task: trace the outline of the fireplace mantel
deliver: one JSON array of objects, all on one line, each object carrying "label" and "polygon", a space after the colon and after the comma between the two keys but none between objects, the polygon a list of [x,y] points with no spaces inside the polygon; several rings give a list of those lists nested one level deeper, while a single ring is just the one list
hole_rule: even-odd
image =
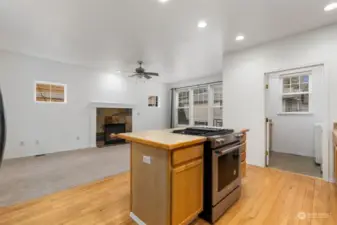
[{"label": "fireplace mantel", "polygon": [[110,102],[96,101],[92,101],[91,103],[90,101],[90,106],[94,108],[124,108],[133,109],[137,106],[134,104],[128,104],[122,103]]}]

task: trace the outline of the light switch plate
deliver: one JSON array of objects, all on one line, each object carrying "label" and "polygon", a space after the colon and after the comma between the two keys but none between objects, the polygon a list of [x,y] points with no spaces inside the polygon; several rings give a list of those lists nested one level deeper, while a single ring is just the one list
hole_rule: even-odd
[{"label": "light switch plate", "polygon": [[143,156],[143,162],[147,164],[151,164],[151,157],[149,156]]}]

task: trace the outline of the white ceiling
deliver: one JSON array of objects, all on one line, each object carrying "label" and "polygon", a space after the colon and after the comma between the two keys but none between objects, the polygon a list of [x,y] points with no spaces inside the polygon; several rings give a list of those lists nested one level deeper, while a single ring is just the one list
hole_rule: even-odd
[{"label": "white ceiling", "polygon": [[[337,12],[326,13],[322,10],[329,0],[198,0],[171,0],[164,5],[155,0],[1,0],[0,4],[0,48],[68,63],[100,68],[113,72],[117,70],[128,71],[133,70],[138,59],[144,60],[146,69],[161,73],[161,81],[170,82],[197,77],[220,74],[222,65],[222,53],[237,50],[332,23],[337,21]],[[234,41],[236,35],[241,32],[246,36],[245,41],[240,43]],[[208,26],[204,29],[197,28],[197,22],[202,19],[207,20]]]}]

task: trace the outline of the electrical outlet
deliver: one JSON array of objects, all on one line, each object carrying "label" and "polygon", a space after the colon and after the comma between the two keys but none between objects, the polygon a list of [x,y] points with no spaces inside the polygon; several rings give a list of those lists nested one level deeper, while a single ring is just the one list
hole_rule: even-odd
[{"label": "electrical outlet", "polygon": [[20,146],[24,146],[24,141],[20,141]]},{"label": "electrical outlet", "polygon": [[39,145],[39,140],[36,140],[35,144],[36,142],[36,145]]},{"label": "electrical outlet", "polygon": [[151,164],[151,156],[143,156],[143,162],[147,164]]},{"label": "electrical outlet", "polygon": [[78,135],[76,139],[79,140],[80,140],[80,137]]}]

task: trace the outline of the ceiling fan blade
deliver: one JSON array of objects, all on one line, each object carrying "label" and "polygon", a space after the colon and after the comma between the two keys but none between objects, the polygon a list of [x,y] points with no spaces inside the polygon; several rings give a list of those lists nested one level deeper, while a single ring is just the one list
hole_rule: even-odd
[{"label": "ceiling fan blade", "polygon": [[128,76],[131,77],[139,76],[139,74],[134,74],[132,75]]},{"label": "ceiling fan blade", "polygon": [[144,77],[147,79],[151,79],[152,77],[147,74],[146,72],[144,75]]},{"label": "ceiling fan blade", "polygon": [[145,72],[146,75],[153,76],[159,76],[159,74],[158,73],[150,72]]}]

